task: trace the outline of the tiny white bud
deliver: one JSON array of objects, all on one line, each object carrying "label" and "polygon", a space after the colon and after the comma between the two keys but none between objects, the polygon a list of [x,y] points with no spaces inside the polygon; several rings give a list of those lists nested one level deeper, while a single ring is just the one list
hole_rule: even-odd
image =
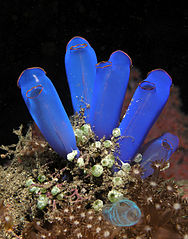
[{"label": "tiny white bud", "polygon": [[84,165],[84,159],[81,157],[80,156],[77,160],[77,163],[79,167],[84,167],[85,163]]},{"label": "tiny white bud", "polygon": [[95,147],[100,149],[101,147],[101,142],[100,141],[96,141],[95,143]]},{"label": "tiny white bud", "polygon": [[99,199],[95,201],[94,201],[93,205],[93,209],[96,211],[100,211],[98,210],[102,209],[103,205],[103,201]]},{"label": "tiny white bud", "polygon": [[129,163],[122,163],[122,167],[121,167],[123,171],[128,172],[131,170],[131,167]]},{"label": "tiny white bud", "polygon": [[73,160],[77,154],[77,150],[73,150],[71,153],[67,154],[67,160],[69,161],[73,161]]}]

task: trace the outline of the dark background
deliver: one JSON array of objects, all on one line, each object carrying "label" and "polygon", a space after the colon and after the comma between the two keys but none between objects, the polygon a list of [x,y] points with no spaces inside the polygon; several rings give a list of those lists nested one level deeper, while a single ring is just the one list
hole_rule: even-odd
[{"label": "dark background", "polygon": [[181,98],[183,103],[182,111],[188,113],[187,105],[188,101],[187,94],[188,89],[187,84],[186,63],[188,59],[187,45],[188,35],[187,36],[188,26],[187,10],[181,3],[184,1],[154,1],[148,0],[136,1],[132,0],[114,1],[99,1],[79,0],[75,1],[55,0],[27,0],[23,1],[15,0],[0,2],[0,79],[1,83],[0,88],[0,144],[8,144],[16,142],[16,137],[12,137],[12,128],[17,129],[21,123],[27,124],[32,119],[21,96],[20,89],[16,87],[16,82],[20,74],[26,67],[39,66],[45,69],[48,77],[52,80],[58,92],[69,115],[72,113],[71,102],[64,67],[64,59],[66,44],[72,37],[78,35],[87,39],[95,50],[97,55],[98,61],[107,60],[113,51],[120,49],[128,53],[133,61],[133,65],[140,69],[143,78],[145,78],[147,73],[153,69],[162,68],[168,72],[171,76],[174,84],[180,87]]}]

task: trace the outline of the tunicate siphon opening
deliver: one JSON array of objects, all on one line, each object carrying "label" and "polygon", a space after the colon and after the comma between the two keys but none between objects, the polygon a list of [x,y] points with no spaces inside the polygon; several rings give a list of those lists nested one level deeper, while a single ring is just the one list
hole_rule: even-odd
[{"label": "tunicate siphon opening", "polygon": [[173,148],[171,144],[166,140],[168,139],[163,139],[162,143],[161,144],[165,149],[169,151],[169,150],[173,150]]},{"label": "tunicate siphon opening", "polygon": [[139,85],[141,89],[149,91],[151,91],[155,90],[156,87],[155,84],[147,81],[142,81]]},{"label": "tunicate siphon opening", "polygon": [[82,44],[78,44],[74,46],[72,46],[71,45],[70,50],[76,50],[83,49],[88,46],[86,45],[88,44],[84,43]]},{"label": "tunicate siphon opening", "polygon": [[26,92],[26,97],[32,99],[37,97],[38,96],[39,96],[43,89],[42,85],[37,85],[39,86],[35,86],[30,89]]},{"label": "tunicate siphon opening", "polygon": [[111,67],[112,66],[112,62],[108,61],[103,61],[99,62],[97,65],[96,63],[96,68],[100,68]]}]

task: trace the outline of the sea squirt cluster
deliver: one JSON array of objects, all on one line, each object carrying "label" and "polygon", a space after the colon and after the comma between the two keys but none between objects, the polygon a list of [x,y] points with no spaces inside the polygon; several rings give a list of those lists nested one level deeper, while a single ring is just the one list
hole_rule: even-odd
[{"label": "sea squirt cluster", "polygon": [[[111,54],[109,60],[97,63],[96,55],[93,49],[85,39],[80,37],[74,37],[67,45],[65,60],[66,72],[71,94],[74,111],[77,112],[83,107],[87,105],[85,112],[85,121],[91,125],[96,135],[99,139],[103,137],[109,139],[114,128],[119,127],[122,137],[118,140],[119,146],[119,152],[115,154],[120,165],[123,163],[130,163],[138,151],[144,140],[148,132],[158,117],[167,101],[170,91],[170,87],[172,83],[170,76],[163,69],[157,69],[150,72],[145,80],[139,84],[134,94],[127,110],[121,122],[119,122],[122,105],[124,100],[132,62],[129,56],[122,51],[118,50]],[[63,157],[75,150],[77,151],[77,158],[79,155],[79,151],[76,145],[76,141],[73,129],[63,106],[55,88],[43,69],[34,66],[23,71],[18,80],[18,85],[21,89],[22,96],[29,110],[31,115],[45,138],[56,152]],[[173,142],[173,153],[177,148],[178,142],[177,137]],[[167,139],[167,144],[172,144]]]},{"label": "sea squirt cluster", "polygon": [[[153,165],[157,160],[163,162],[168,161],[171,155],[178,148],[178,137],[169,133],[165,133],[161,137],[154,139],[146,145],[142,146],[144,140],[152,126],[160,114],[168,99],[172,82],[171,78],[168,73],[161,69],[157,69],[150,72],[145,80],[139,84],[134,94],[127,110],[121,122],[120,121],[121,111],[128,83],[132,62],[129,56],[124,52],[119,50],[112,53],[108,61],[104,61],[97,63],[97,58],[95,53],[88,41],[81,37],[73,37],[67,45],[65,60],[66,71],[75,115],[84,108],[83,115],[84,123],[80,129],[74,129],[68,117],[55,88],[43,69],[36,67],[29,68],[22,72],[18,80],[18,85],[21,89],[21,93],[31,115],[44,137],[51,147],[62,157],[73,163],[77,163],[78,167],[83,168],[84,164],[82,145],[89,140],[87,135],[93,135],[97,141],[94,143],[96,147],[100,148],[101,141],[105,149],[110,148],[113,140],[116,144],[116,149],[111,152],[97,164],[93,163],[91,170],[92,177],[100,178],[105,167],[114,175],[113,179],[114,185],[122,184],[121,173],[128,173],[130,165],[134,165],[136,161],[139,163],[132,172],[136,175],[136,169],[143,179],[153,174],[154,170]],[[140,221],[141,212],[138,206],[132,201],[122,196],[124,195],[113,189],[108,193],[108,198],[111,204],[102,204],[104,218],[115,226],[120,227],[132,226]],[[111,192],[116,200],[109,198]],[[142,167],[143,172],[141,175],[139,166]]]}]

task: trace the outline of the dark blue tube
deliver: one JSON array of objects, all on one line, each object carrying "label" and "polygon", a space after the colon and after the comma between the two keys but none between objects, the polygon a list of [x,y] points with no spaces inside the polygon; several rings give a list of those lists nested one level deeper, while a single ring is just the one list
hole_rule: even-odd
[{"label": "dark blue tube", "polygon": [[135,92],[131,101],[124,117],[120,125],[121,134],[123,138],[119,140],[120,150],[120,154],[116,154],[122,162],[126,162],[130,163],[131,159],[133,159],[139,148],[143,142],[148,132],[158,117],[166,103],[169,96],[170,91],[170,87],[172,83],[172,81],[170,77],[165,71],[160,69],[156,69],[148,74],[148,76],[146,80],[140,83]]},{"label": "dark blue tube", "polygon": [[145,178],[153,174],[153,168],[151,167],[151,163],[157,160],[161,160],[165,161],[169,160],[170,156],[176,151],[178,147],[179,141],[178,137],[170,133],[165,133],[160,137],[154,140],[152,140],[151,144],[150,141],[147,145],[147,147],[144,146],[144,151],[140,153],[142,153],[142,158],[141,165],[144,169],[145,170],[144,173],[143,178]]},{"label": "dark blue tube", "polygon": [[[68,42],[65,58],[65,62],[66,72],[72,99],[73,107],[75,112],[79,112],[80,107],[86,108],[86,104],[90,105],[93,93],[94,82],[96,77],[96,70],[95,65],[97,64],[97,60],[96,55],[93,49],[85,39],[80,37],[74,37]],[[89,112],[88,108],[85,113],[85,116],[88,116]],[[81,102],[81,98],[83,98],[84,103]]]},{"label": "dark blue tube", "polygon": [[118,50],[112,54],[107,62],[101,62],[97,64],[96,79],[94,89],[94,94],[91,105],[89,121],[96,135],[100,138],[104,137],[109,138],[112,133],[112,130],[118,126],[119,120],[124,99],[129,78],[130,70],[131,63],[132,63],[130,58],[127,54],[122,51]]},{"label": "dark blue tube", "polygon": [[76,142],[72,126],[62,104],[58,95],[55,88],[50,80],[46,75],[44,70],[40,68],[35,67],[33,68],[29,68],[22,72],[18,80],[18,85],[21,89],[21,93],[31,115],[43,135],[48,142],[55,151],[61,156],[65,156],[73,150],[77,150]]}]

